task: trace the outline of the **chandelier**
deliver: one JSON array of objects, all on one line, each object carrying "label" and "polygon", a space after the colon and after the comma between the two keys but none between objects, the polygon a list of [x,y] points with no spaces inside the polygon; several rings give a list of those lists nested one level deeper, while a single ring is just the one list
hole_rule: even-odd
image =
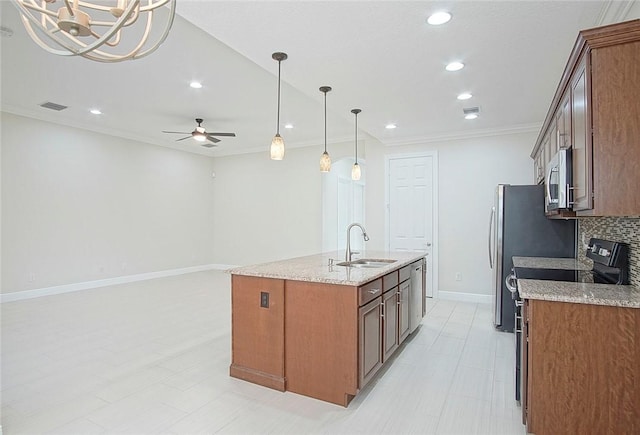
[{"label": "chandelier", "polygon": [[[117,62],[141,58],[155,51],[165,40],[172,25],[175,14],[176,0],[106,0],[95,2],[76,0],[15,0],[14,3],[20,11],[22,21],[29,35],[40,47],[53,54],[67,56],[81,56],[91,60],[102,62]],[[161,18],[165,24],[160,32],[152,31],[155,12],[157,20]],[[150,37],[153,32],[155,43],[150,43]],[[158,10],[167,4],[166,12]]]}]

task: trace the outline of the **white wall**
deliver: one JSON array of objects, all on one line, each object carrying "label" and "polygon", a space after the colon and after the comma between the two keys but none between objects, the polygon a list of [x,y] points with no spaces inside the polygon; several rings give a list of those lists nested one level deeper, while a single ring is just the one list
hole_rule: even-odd
[{"label": "white wall", "polygon": [[[385,219],[384,188],[385,156],[394,154],[413,153],[429,150],[437,150],[439,163],[439,218],[439,291],[491,295],[492,280],[488,260],[487,247],[489,216],[494,199],[494,189],[498,183],[519,184],[532,184],[533,164],[529,155],[537,136],[536,132],[446,141],[434,143],[386,147],[369,143],[367,147],[368,176],[367,181],[367,228],[371,237],[368,248],[384,249]],[[462,273],[462,281],[454,281],[457,272]]]},{"label": "white wall", "polygon": [[319,159],[322,152],[321,147],[313,147],[294,149],[288,148],[283,161],[270,161],[267,145],[263,153],[246,154],[215,158],[214,169],[216,174],[213,191],[215,202],[213,225],[215,250],[214,261],[218,263],[242,265],[316,253],[321,250],[322,231],[321,222],[321,174],[319,170]]},{"label": "white wall", "polygon": [[1,150],[2,226],[2,292],[6,293],[150,272],[208,264],[213,261],[213,158],[62,126],[2,112]]},{"label": "white wall", "polygon": [[[322,182],[326,174],[319,172],[319,161],[324,147],[320,145],[301,148],[288,148],[283,161],[270,161],[267,145],[264,152],[216,158],[214,162],[216,175],[214,188],[215,208],[214,228],[215,262],[220,264],[241,265],[271,261],[323,252],[323,230],[322,217],[323,213]],[[333,161],[353,157],[353,143],[332,143],[327,147]],[[364,160],[365,155],[363,149],[360,157]]]}]

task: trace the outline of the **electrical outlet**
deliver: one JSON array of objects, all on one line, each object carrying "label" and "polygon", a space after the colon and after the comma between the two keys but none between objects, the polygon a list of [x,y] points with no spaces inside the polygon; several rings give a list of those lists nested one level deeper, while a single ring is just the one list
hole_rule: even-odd
[{"label": "electrical outlet", "polygon": [[269,308],[269,293],[267,292],[261,292],[260,305],[260,307],[267,308]]},{"label": "electrical outlet", "polygon": [[459,272],[458,271],[455,275],[455,280],[458,281],[462,281],[462,274]]},{"label": "electrical outlet", "polygon": [[35,272],[31,272],[33,271],[29,272],[28,271],[27,278],[28,282],[34,282],[36,280],[36,276]]}]

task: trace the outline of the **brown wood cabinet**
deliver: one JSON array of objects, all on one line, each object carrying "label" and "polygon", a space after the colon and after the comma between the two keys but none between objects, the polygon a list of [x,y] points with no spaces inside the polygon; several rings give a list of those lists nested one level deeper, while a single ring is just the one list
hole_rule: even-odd
[{"label": "brown wood cabinet", "polygon": [[586,68],[589,54],[585,53],[578,63],[574,76],[571,82],[572,108],[572,160],[573,204],[573,210],[588,210],[593,208],[592,163],[592,148],[590,115],[587,97],[588,90],[587,79],[588,75]]},{"label": "brown wood cabinet", "polygon": [[360,363],[359,372],[359,385],[364,386],[371,380],[382,366],[383,361],[382,358],[383,334],[382,321],[382,307],[381,298],[378,298],[364,306],[359,308],[359,359]]},{"label": "brown wood cabinet", "polygon": [[388,360],[399,347],[399,321],[399,296],[398,287],[397,285],[389,291],[383,294],[382,301],[383,335],[383,353],[382,358],[383,362]]},{"label": "brown wood cabinet", "polygon": [[539,182],[540,159],[543,154],[545,165],[553,155],[548,152],[562,147],[572,148],[573,187],[572,192],[573,210],[580,216],[631,216],[640,215],[640,196],[637,192],[640,178],[640,93],[640,19],[581,31],[565,69],[540,134],[531,155],[534,160],[535,181]]},{"label": "brown wood cabinet", "polygon": [[398,286],[399,305],[398,316],[399,329],[398,327],[399,342],[400,344],[410,335],[410,312],[409,308],[410,298],[410,280],[406,280]]},{"label": "brown wood cabinet", "polygon": [[640,428],[640,309],[535,300],[525,300],[524,313],[524,327],[528,335],[528,345],[524,347],[525,360],[522,368],[526,374],[523,386],[523,417],[526,422],[528,432],[538,435],[589,434],[639,434]]}]

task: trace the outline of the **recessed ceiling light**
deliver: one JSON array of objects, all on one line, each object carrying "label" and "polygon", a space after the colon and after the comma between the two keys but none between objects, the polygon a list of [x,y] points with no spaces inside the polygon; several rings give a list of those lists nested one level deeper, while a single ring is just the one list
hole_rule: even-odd
[{"label": "recessed ceiling light", "polygon": [[286,124],[285,124],[284,128],[288,129],[292,129],[294,126],[290,123]]},{"label": "recessed ceiling light", "polygon": [[192,81],[190,84],[190,87],[195,89],[199,89],[202,88],[202,84],[200,82],[196,81]]},{"label": "recessed ceiling light", "polygon": [[458,101],[459,100],[467,100],[473,97],[471,93],[462,93],[457,96]]},{"label": "recessed ceiling light", "polygon": [[470,114],[465,115],[465,119],[470,120],[478,118],[478,114],[474,113],[470,113]]},{"label": "recessed ceiling light", "polygon": [[393,129],[397,128],[397,125],[392,123],[385,125],[386,130],[387,129]]},{"label": "recessed ceiling light", "polygon": [[465,66],[463,63],[459,62],[455,61],[457,62],[452,62],[446,65],[445,69],[448,71],[456,71],[461,70]]},{"label": "recessed ceiling light", "polygon": [[452,16],[451,14],[447,12],[441,11],[442,12],[437,12],[428,17],[427,22],[428,24],[433,25],[440,25],[446,23],[451,20]]},{"label": "recessed ceiling light", "polygon": [[99,115],[103,113],[98,109],[91,109],[90,112],[91,113],[95,115]]}]

